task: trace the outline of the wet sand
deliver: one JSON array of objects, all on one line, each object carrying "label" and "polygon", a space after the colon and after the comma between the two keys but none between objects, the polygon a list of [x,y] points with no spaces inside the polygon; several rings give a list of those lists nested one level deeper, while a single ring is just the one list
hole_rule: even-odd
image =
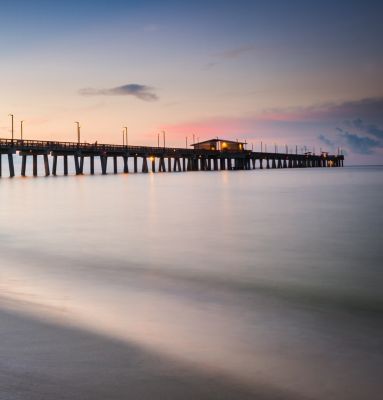
[{"label": "wet sand", "polygon": [[285,393],[280,393],[277,389],[263,387],[258,389],[246,388],[236,382],[230,382],[227,377],[205,374],[176,362],[151,353],[134,345],[129,345],[81,330],[60,326],[7,310],[0,309],[0,400],[80,400],[160,399],[245,399],[255,399],[266,400],[291,398]]}]

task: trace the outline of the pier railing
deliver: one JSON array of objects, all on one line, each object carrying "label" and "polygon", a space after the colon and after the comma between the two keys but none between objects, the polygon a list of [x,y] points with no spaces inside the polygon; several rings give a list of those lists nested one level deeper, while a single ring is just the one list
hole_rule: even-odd
[{"label": "pier railing", "polygon": [[[124,172],[129,172],[128,158],[134,158],[134,172],[138,172],[137,158],[142,160],[142,172],[148,172],[148,157],[151,163],[151,168],[154,173],[157,167],[159,172],[170,171],[223,170],[255,169],[257,161],[260,169],[311,167],[343,166],[344,155],[329,155],[325,153],[318,155],[308,153],[304,154],[257,152],[246,150],[212,150],[196,148],[192,149],[172,147],[156,147],[108,144],[98,143],[49,141],[37,140],[5,139],[0,138],[0,177],[2,172],[1,163],[2,154],[8,155],[8,159],[10,176],[14,176],[13,154],[18,153],[22,158],[22,166],[21,175],[25,175],[27,157],[32,155],[33,163],[33,175],[37,175],[37,157],[42,155],[44,159],[45,171],[46,175],[50,175],[49,161],[48,156],[53,157],[53,175],[56,174],[58,156],[64,159],[64,175],[68,174],[68,156],[73,156],[76,168],[76,174],[83,174],[84,157],[90,157],[90,173],[94,174],[94,157],[100,157],[102,172],[106,175],[108,158],[112,158],[114,166],[113,172],[117,174],[117,157],[122,157],[124,161]],[[168,160],[166,168],[164,158]]]}]

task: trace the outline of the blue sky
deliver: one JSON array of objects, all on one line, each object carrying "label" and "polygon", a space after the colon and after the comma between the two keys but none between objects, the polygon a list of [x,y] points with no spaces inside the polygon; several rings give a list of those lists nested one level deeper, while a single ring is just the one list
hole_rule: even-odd
[{"label": "blue sky", "polygon": [[74,121],[81,120],[83,136],[86,140],[120,142],[122,126],[128,125],[131,144],[155,144],[158,130],[167,129],[169,143],[182,146],[187,135],[205,138],[218,135],[249,140],[256,148],[262,140],[271,144],[308,146],[336,151],[339,146],[346,152],[351,163],[382,163],[383,95],[383,54],[381,17],[383,5],[372,1],[321,1],[179,1],[7,1],[1,0],[0,29],[1,75],[0,136],[9,136],[9,112],[25,122],[25,134],[30,137],[71,140],[75,133]]}]

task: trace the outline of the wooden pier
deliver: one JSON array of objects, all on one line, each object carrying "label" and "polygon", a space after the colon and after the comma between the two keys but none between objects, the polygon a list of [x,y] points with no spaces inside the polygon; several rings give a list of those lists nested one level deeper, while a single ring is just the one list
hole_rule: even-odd
[{"label": "wooden pier", "polygon": [[[18,154],[21,158],[21,176],[26,176],[26,169],[28,160],[32,160],[32,168],[33,176],[38,176],[38,160],[42,158],[44,165],[45,176],[57,175],[57,167],[59,162],[63,162],[63,174],[68,176],[68,158],[73,157],[76,175],[84,175],[84,159],[89,157],[89,174],[93,175],[95,171],[95,162],[99,160],[102,174],[106,175],[108,162],[112,161],[114,175],[120,172],[127,173],[132,172],[136,173],[140,171],[144,173],[155,172],[206,171],[264,169],[288,168],[343,167],[344,155],[329,155],[323,152],[321,155],[262,152],[256,152],[248,150],[220,150],[200,148],[189,149],[183,148],[136,146],[129,146],[105,144],[30,140],[22,140],[0,139],[0,178],[2,174],[2,166],[3,156],[8,162],[9,177],[15,177],[14,155]],[[122,171],[118,170],[118,157],[124,161]],[[133,159],[133,169],[129,171],[128,159]]]}]

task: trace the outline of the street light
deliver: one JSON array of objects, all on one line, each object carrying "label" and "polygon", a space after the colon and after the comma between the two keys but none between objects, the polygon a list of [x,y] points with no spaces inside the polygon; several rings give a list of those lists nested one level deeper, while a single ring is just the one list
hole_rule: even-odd
[{"label": "street light", "polygon": [[163,146],[165,149],[166,139],[166,133],[163,129],[162,134],[163,132]]},{"label": "street light", "polygon": [[21,140],[23,140],[23,122],[25,121],[21,120],[20,123],[20,128],[21,136]]},{"label": "street light", "polygon": [[77,124],[77,131],[78,143],[80,143],[80,123],[77,121],[75,121],[75,124]]},{"label": "street light", "polygon": [[124,129],[125,133],[125,145],[128,146],[128,129],[125,125]]},{"label": "street light", "polygon": [[11,115],[11,126],[12,140],[13,142],[14,136],[14,116],[13,114],[9,114],[10,117]]}]

